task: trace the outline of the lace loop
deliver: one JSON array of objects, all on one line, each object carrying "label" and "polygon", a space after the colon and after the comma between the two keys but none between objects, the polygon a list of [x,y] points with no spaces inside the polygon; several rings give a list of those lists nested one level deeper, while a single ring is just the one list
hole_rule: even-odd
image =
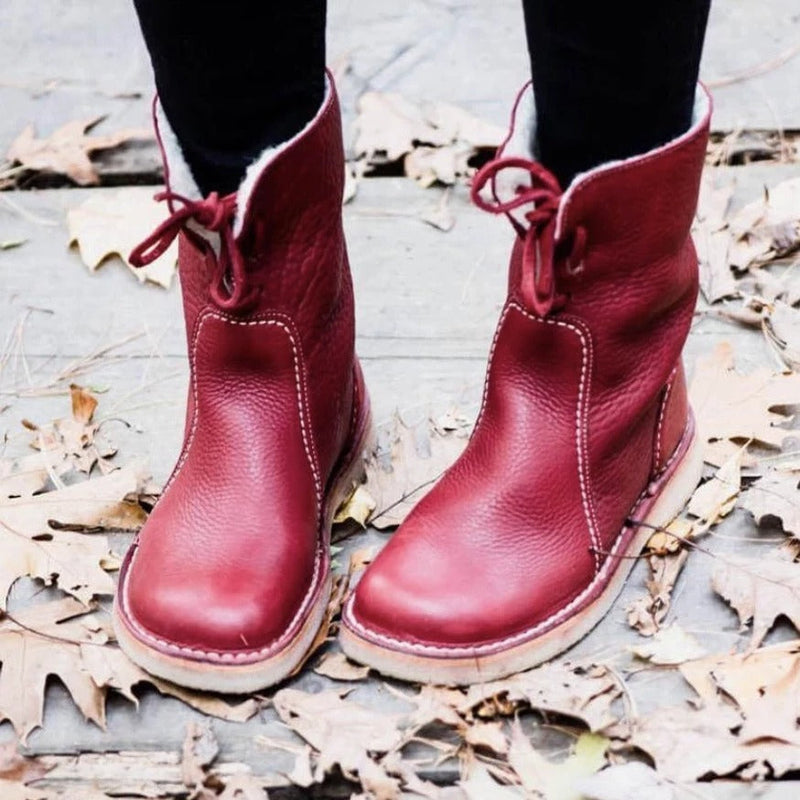
[{"label": "lace loop", "polygon": [[[569,239],[569,252],[562,258],[563,242],[555,242],[556,220],[563,192],[555,176],[539,163],[521,157],[501,157],[489,162],[477,172],[472,182],[471,195],[473,202],[480,208],[490,213],[506,215],[523,242],[520,290],[525,304],[540,316],[546,316],[563,303],[564,297],[557,292],[556,265],[563,260],[569,273],[576,274],[583,269],[583,255],[586,244],[586,230],[580,225]],[[496,181],[498,174],[505,170],[522,170],[530,176],[530,185],[518,184],[513,197],[501,201],[497,191]],[[480,193],[489,184],[495,202],[485,200]],[[532,207],[522,215],[528,226],[512,213],[526,206]]]},{"label": "lace loop", "polygon": [[192,221],[207,230],[218,234],[220,238],[219,252],[216,257],[217,271],[209,290],[212,300],[222,309],[231,310],[243,307],[252,296],[252,291],[247,290],[245,263],[235,239],[232,224],[236,209],[236,196],[232,194],[221,197],[215,191],[202,200],[192,200],[174,192],[165,191],[155,195],[155,200],[167,202],[171,212],[169,217],[163,222],[130,253],[129,260],[134,267],[138,268],[153,262],[167,250],[181,231]]}]

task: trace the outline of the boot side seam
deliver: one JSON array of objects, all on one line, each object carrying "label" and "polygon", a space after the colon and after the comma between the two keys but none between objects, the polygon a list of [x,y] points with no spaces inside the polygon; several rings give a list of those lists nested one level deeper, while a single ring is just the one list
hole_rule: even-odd
[{"label": "boot side seam", "polygon": [[581,344],[582,358],[575,426],[575,439],[578,462],[578,477],[585,520],[587,525],[596,574],[601,570],[600,553],[602,549],[599,534],[599,528],[593,498],[590,490],[588,452],[588,414],[590,389],[589,384],[593,366],[593,351],[590,333],[582,322],[574,318],[568,321],[539,317],[527,311],[516,301],[511,300],[507,304],[500,318],[490,350],[484,392],[480,411],[473,430],[476,430],[483,416],[488,396],[489,379],[499,335],[509,311],[513,308],[528,319],[535,322],[567,328],[577,335]]},{"label": "boot side seam", "polygon": [[[359,620],[355,612],[355,593],[351,594],[345,605],[343,621],[352,629],[368,641],[379,642],[401,651],[424,655],[455,657],[474,657],[499,652],[508,647],[524,643],[560,624],[570,617],[573,610],[580,607],[598,586],[603,583],[612,569],[612,564],[625,542],[624,533],[632,528],[627,520],[616,536],[602,568],[592,579],[590,583],[565,606],[533,626],[503,639],[470,646],[460,645],[440,645],[404,640],[368,627]],[[679,456],[685,455],[695,435],[694,425],[690,422],[659,480],[664,480],[667,473]],[[651,482],[644,488],[635,501],[629,513],[629,517],[634,517],[641,505],[652,498],[653,487]]]},{"label": "boot side seam", "polygon": [[[278,312],[272,314],[268,319],[238,320],[214,311],[205,310],[198,321],[192,341],[192,391],[194,403],[192,422],[189,435],[178,462],[162,492],[163,497],[183,467],[187,459],[195,437],[198,419],[198,394],[196,372],[194,366],[200,334],[206,321],[211,318],[230,324],[249,327],[266,325],[280,327],[287,333],[292,347],[299,418],[304,448],[315,486],[315,493],[319,512],[322,505],[322,489],[313,438],[309,436],[310,422],[307,411],[308,402],[307,384],[302,355],[298,343],[298,339],[292,329],[291,320]],[[285,321],[276,318],[281,316]]]},{"label": "boot side seam", "polygon": [[667,381],[660,404],[659,415],[657,424],[653,458],[653,474],[656,475],[660,474],[664,468],[661,463],[664,456],[663,451],[663,439],[662,441],[664,422],[669,402],[678,368],[677,364],[671,371]]},{"label": "boot side seam", "polygon": [[[142,639],[159,644],[168,651],[184,653],[231,663],[265,655],[275,650],[287,633],[292,631],[307,612],[307,608],[319,586],[320,568],[323,560],[322,545],[318,541],[313,568],[314,577],[295,615],[287,626],[283,635],[266,646],[255,651],[222,652],[218,651],[208,651],[179,644],[160,638],[142,626],[131,612],[127,596],[128,582],[124,581],[120,593],[126,620]],[[299,416],[304,448],[315,485],[319,519],[322,514],[322,495],[318,470],[314,462],[306,431],[304,394],[300,376],[302,356],[292,329],[291,320],[284,321],[274,318],[247,320],[237,320],[207,309],[198,320],[192,344],[192,363],[195,358],[200,334],[205,321],[211,318],[239,326],[275,326],[284,330],[289,338],[292,347]],[[199,412],[196,372],[193,366],[192,373],[192,391],[194,399],[193,417],[187,442],[172,474],[162,493],[163,497],[173,481],[182,469],[191,450],[196,431]],[[132,569],[138,550],[134,542],[128,569]]]}]

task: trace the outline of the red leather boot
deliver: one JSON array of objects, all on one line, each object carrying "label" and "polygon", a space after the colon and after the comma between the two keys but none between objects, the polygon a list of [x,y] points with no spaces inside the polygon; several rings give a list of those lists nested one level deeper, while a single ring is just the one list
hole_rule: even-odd
[{"label": "red leather boot", "polygon": [[[148,671],[182,685],[226,692],[248,692],[275,683],[289,674],[301,660],[320,625],[330,594],[329,534],[333,513],[358,471],[369,418],[367,397],[354,349],[353,295],[341,219],[344,168],[340,116],[335,90],[329,76],[326,97],[316,117],[292,140],[261,155],[235,195],[200,199],[169,130],[161,118],[171,217],[132,255],[142,263],[153,259],[179,234],[179,261],[191,375],[183,450],[159,502],[128,553],[121,571],[114,617],[119,644],[132,659]],[[193,197],[174,193],[180,182]]]},{"label": "red leather boot", "polygon": [[[711,98],[700,88],[692,128],[679,138],[644,155],[604,165],[578,176],[564,193],[555,178],[529,156],[513,157],[510,143],[474,178],[473,199],[488,211],[507,213],[518,233],[511,256],[509,292],[491,349],[482,408],[466,451],[408,517],[364,576],[345,608],[342,645],[348,656],[398,678],[439,683],[468,683],[494,679],[544,662],[582,638],[609,609],[654,526],[665,525],[678,513],[698,482],[702,463],[687,396],[681,353],[694,311],[698,282],[697,261],[690,234],[707,140]],[[526,176],[509,200],[499,200],[496,178],[510,172]],[[532,91],[528,87],[518,101],[520,119],[531,119]],[[495,191],[491,202],[477,194],[487,182]],[[530,139],[512,120],[512,138]]]}]

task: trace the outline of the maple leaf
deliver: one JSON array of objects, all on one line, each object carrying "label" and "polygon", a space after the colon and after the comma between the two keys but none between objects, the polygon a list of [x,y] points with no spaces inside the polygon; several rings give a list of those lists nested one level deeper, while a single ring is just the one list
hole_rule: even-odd
[{"label": "maple leaf", "polygon": [[357,133],[354,150],[370,167],[395,162],[403,156],[405,172],[425,187],[437,181],[450,184],[473,172],[468,160],[480,149],[496,149],[505,136],[505,130],[477,118],[465,110],[449,104],[416,104],[399,94],[370,91],[361,95],[358,104],[358,116],[355,123]]},{"label": "maple leaf", "polygon": [[735,372],[733,350],[729,343],[721,342],[709,357],[697,359],[690,391],[690,397],[701,434],[706,440],[754,440],[777,449],[792,431],[779,427],[793,420],[792,414],[775,411],[776,408],[797,405],[800,401],[800,374],[775,373],[765,368],[760,368],[745,376]]},{"label": "maple leaf", "polygon": [[130,661],[118,647],[110,642],[111,632],[93,610],[68,597],[26,609],[0,621],[0,720],[8,719],[23,742],[31,732],[42,724],[45,685],[49,675],[59,678],[86,719],[104,728],[106,698],[109,691],[117,692],[136,704],[133,688],[142,683],[148,683],[161,693],[172,696],[209,715],[235,721],[244,721],[257,712],[261,705],[253,698],[233,705],[214,695],[191,691],[149,675]]},{"label": "maple leaf", "polygon": [[[105,718],[103,693],[83,667],[79,642],[96,641],[82,620],[74,618],[85,613],[87,609],[75,600],[66,598],[19,612],[14,619],[5,618],[0,623],[0,720],[9,720],[23,743],[31,731],[42,724],[46,682],[51,675],[59,678],[86,719],[103,728]],[[52,632],[57,624],[58,632]]]},{"label": "maple leaf", "polygon": [[512,702],[527,702],[531,708],[541,711],[560,714],[580,720],[593,732],[599,732],[616,722],[617,718],[612,712],[612,706],[621,693],[619,682],[615,676],[604,667],[592,665],[585,666],[562,662],[552,662],[508,678],[469,687],[462,709],[469,709],[500,695]]},{"label": "maple leaf", "polygon": [[90,119],[71,121],[60,127],[45,139],[37,139],[33,125],[27,126],[12,143],[6,156],[11,162],[20,164],[28,169],[43,172],[52,172],[66,175],[79,185],[95,185],[99,183],[99,177],[89,157],[92,152],[115,148],[126,142],[136,139],[149,139],[153,137],[149,131],[135,130],[123,130],[113,134],[90,137],[87,133],[104,118],[98,117]]},{"label": "maple leaf", "polygon": [[698,693],[708,708],[719,702],[733,701],[745,720],[737,734],[744,743],[757,743],[764,740],[777,740],[789,744],[800,745],[800,730],[797,723],[800,718],[800,643],[792,641],[742,654],[726,654],[711,656],[681,666],[682,675]]},{"label": "maple leaf", "polygon": [[89,447],[95,448],[93,417],[98,401],[81,387],[71,386],[72,417],[35,430],[39,453],[17,461],[0,461],[0,533],[0,549],[4,554],[0,567],[0,610],[4,609],[8,593],[14,581],[23,576],[41,579],[46,584],[54,584],[87,605],[93,596],[114,594],[114,583],[106,571],[118,568],[117,560],[110,551],[106,537],[80,535],[59,528],[95,529],[100,528],[139,529],[146,515],[137,502],[126,500],[143,488],[146,475],[140,466],[126,467],[99,478],[44,492],[50,479],[60,485],[59,477],[74,465],[83,468]]},{"label": "maple leaf", "polygon": [[27,423],[35,435],[31,446],[41,451],[49,453],[51,460],[66,459],[70,466],[88,475],[96,464],[106,474],[115,468],[106,460],[116,454],[115,449],[106,443],[98,441],[99,424],[94,423],[93,418],[98,402],[93,394],[79,385],[71,384],[70,388],[72,415],[41,426]]},{"label": "maple leaf", "polygon": [[34,537],[61,528],[98,530],[103,529],[137,531],[147,517],[144,511],[136,502],[125,500],[130,496],[136,496],[146,481],[147,473],[141,464],[134,463],[118,469],[107,475],[75,483],[53,491],[29,497],[18,497],[0,501],[0,521],[5,528]]},{"label": "maple leaf", "polygon": [[674,623],[668,627],[658,630],[650,641],[645,644],[630,646],[627,649],[639,658],[661,665],[674,665],[699,658],[706,652],[695,637],[683,630],[680,625]]},{"label": "maple leaf", "polygon": [[743,270],[754,265],[759,265],[790,253],[800,246],[800,179],[792,178],[779,183],[764,192],[762,197],[744,207],[730,218],[728,222],[732,238],[730,261],[732,266]]},{"label": "maple leaf", "polygon": [[[388,778],[384,770],[371,757],[370,753],[387,753],[399,747],[404,741],[404,732],[398,727],[403,714],[382,713],[344,698],[340,692],[328,691],[311,694],[294,689],[282,689],[273,697],[273,705],[284,724],[293,730],[318,753],[314,779],[319,781],[337,765],[348,778],[359,778],[365,785],[385,782]],[[346,730],[347,736],[341,734]]]},{"label": "maple leaf", "polygon": [[628,624],[644,636],[651,636],[657,633],[671,606],[671,596],[676,582],[689,556],[689,551],[682,547],[676,551],[660,555],[652,554],[647,557],[650,574],[646,584],[647,594],[631,603],[626,610]]},{"label": "maple leaf", "polygon": [[759,525],[768,517],[777,517],[781,522],[784,532],[800,539],[800,494],[798,488],[800,477],[795,473],[772,472],[754,483],[742,496],[740,505],[751,513]]},{"label": "maple leaf", "polygon": [[661,708],[649,715],[635,721],[630,739],[627,744],[648,753],[655,763],[658,774],[671,781],[688,782],[713,776],[721,777],[739,774],[745,780],[780,776],[800,766],[800,747],[778,741],[747,742],[735,733],[742,726],[742,716],[735,708],[718,703],[693,712],[684,706]]},{"label": "maple leaf", "polygon": [[785,617],[800,631],[800,565],[778,558],[754,558],[729,556],[715,568],[712,578],[712,584],[715,591],[726,600],[737,613],[743,627],[751,621],[753,627],[750,645],[751,651],[760,644],[778,617]]},{"label": "maple leaf", "polygon": [[390,422],[378,430],[376,446],[366,459],[366,491],[375,503],[375,509],[368,521],[374,528],[383,529],[399,525],[414,506],[432,487],[445,470],[454,462],[466,446],[470,425],[468,419],[460,415],[448,414],[446,422],[426,419],[413,426],[405,423],[399,414],[395,414]]},{"label": "maple leaf", "polygon": [[76,243],[83,261],[92,273],[109,258],[117,256],[126,264],[140,282],[148,281],[169,289],[176,271],[177,261],[177,241],[152,263],[135,269],[129,259],[130,252],[168,216],[169,210],[165,204],[156,202],[151,189],[146,187],[128,187],[118,191],[90,197],[82,203],[67,212],[68,239],[70,247]]},{"label": "maple leaf", "polygon": [[728,251],[731,236],[727,228],[726,216],[734,190],[733,182],[721,187],[714,186],[710,180],[704,176],[701,186],[695,222],[692,229],[692,234],[698,255],[701,291],[709,304],[736,293],[736,282],[728,261]]},{"label": "maple leaf", "polygon": [[45,585],[55,584],[87,606],[95,595],[113,595],[115,588],[114,581],[104,569],[116,565],[116,560],[111,554],[106,536],[87,536],[82,534],[63,532],[55,532],[28,537],[3,525],[0,529],[0,552],[4,553],[0,566],[0,610],[5,610],[9,590],[15,581],[23,576],[41,579]]}]

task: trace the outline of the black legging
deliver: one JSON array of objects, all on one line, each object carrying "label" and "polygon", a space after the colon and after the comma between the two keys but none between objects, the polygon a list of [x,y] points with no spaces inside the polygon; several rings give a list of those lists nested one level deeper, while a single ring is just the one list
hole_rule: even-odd
[{"label": "black legging", "polygon": [[[324,90],[326,0],[200,2],[188,4],[175,0],[134,0],[152,61],[161,102],[202,192],[236,190],[247,165],[266,147],[280,143],[299,131],[318,109]],[[608,160],[634,155],[670,140],[689,125],[710,0],[667,0],[650,4],[639,0],[523,0],[537,111],[536,149],[538,157],[566,186],[576,173]]]}]

